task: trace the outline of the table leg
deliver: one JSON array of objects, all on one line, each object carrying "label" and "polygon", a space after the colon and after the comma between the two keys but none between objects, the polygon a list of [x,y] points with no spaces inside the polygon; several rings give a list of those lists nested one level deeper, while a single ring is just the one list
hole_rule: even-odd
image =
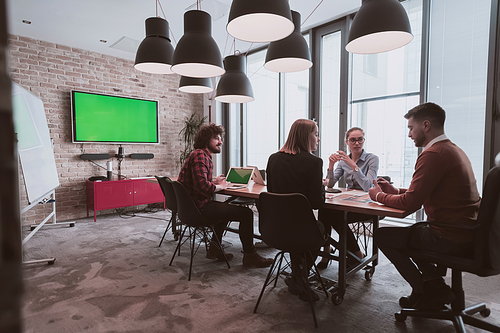
[{"label": "table leg", "polygon": [[[377,266],[378,264],[378,247],[377,247],[373,238],[372,236],[372,258],[373,256],[375,259],[373,262],[373,267]],[[379,228],[379,216],[374,216],[373,219],[372,231],[372,235],[376,232],[375,231]]]},{"label": "table leg", "polygon": [[347,211],[343,211],[343,223],[340,224],[340,230],[338,230],[339,236],[339,241],[338,245],[339,255],[338,260],[339,264],[338,275],[338,281],[336,286],[331,290],[332,294],[332,302],[337,305],[341,304],[343,301],[346,288],[346,260],[347,248],[346,244],[347,224]]}]

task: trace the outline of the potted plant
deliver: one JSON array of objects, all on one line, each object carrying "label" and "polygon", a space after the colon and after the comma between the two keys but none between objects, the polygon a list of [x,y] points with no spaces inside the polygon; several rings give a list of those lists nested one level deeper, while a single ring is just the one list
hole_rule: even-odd
[{"label": "potted plant", "polygon": [[194,139],[196,134],[200,128],[206,121],[207,117],[201,117],[197,114],[193,114],[189,117],[186,117],[183,128],[180,130],[179,134],[184,144],[184,148],[180,155],[178,163],[181,168],[187,158],[194,149],[193,145],[194,143]]}]

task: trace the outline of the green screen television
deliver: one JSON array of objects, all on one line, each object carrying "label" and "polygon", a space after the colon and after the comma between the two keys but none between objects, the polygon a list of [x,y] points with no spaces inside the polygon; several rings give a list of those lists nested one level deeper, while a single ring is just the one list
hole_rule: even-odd
[{"label": "green screen television", "polygon": [[72,126],[72,139],[74,143],[94,143],[129,144],[135,143],[140,144],[159,144],[159,128],[158,101],[148,100],[78,91],[71,91]]}]

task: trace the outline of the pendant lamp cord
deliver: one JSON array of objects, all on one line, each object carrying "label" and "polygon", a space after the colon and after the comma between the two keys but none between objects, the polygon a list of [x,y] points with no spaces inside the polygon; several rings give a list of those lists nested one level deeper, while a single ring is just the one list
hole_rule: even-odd
[{"label": "pendant lamp cord", "polygon": [[245,54],[245,58],[247,56],[250,50],[253,45],[253,42],[252,42],[249,48]]},{"label": "pendant lamp cord", "polygon": [[313,13],[314,13],[324,0],[321,0],[311,13],[310,15],[309,13],[309,17],[308,15],[305,20],[301,23],[301,26],[308,20]]},{"label": "pendant lamp cord", "polygon": [[[159,0],[156,0],[156,17],[159,17],[158,12],[158,6],[159,6],[165,20],[166,20],[166,16],[161,4]],[[169,24],[169,30],[173,40],[174,40],[175,44],[177,44],[177,42],[174,35],[172,30]]]},{"label": "pendant lamp cord", "polygon": [[229,39],[229,35],[230,34],[226,33],[226,40],[223,54],[226,54],[228,39]]},{"label": "pendant lamp cord", "polygon": [[[164,18],[165,18],[166,21],[166,16],[164,11],[163,10],[162,6],[159,0],[157,0],[157,7],[158,9],[158,4],[160,8]],[[158,12],[158,10],[156,11]],[[158,13],[157,14],[158,17]]]}]

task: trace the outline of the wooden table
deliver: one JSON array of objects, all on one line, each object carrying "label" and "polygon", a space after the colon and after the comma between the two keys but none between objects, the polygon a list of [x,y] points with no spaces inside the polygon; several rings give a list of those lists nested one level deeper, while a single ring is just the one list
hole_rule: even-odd
[{"label": "wooden table", "polygon": [[[332,302],[337,305],[342,303],[346,288],[346,279],[361,269],[366,269],[365,278],[370,281],[378,261],[378,248],[372,243],[372,256],[363,258],[357,266],[352,268],[347,273],[346,258],[348,255],[353,256],[353,254],[347,251],[345,239],[348,226],[347,221],[347,213],[352,212],[365,214],[373,216],[373,231],[378,228],[379,216],[403,218],[412,213],[412,211],[406,211],[388,207],[370,200],[368,193],[358,190],[352,190],[342,189],[342,193],[326,193],[325,204],[323,208],[344,211],[343,215],[344,223],[341,224],[342,228],[337,231],[339,234],[339,243],[330,238],[330,242],[339,250],[339,255],[327,254],[323,252],[321,254],[326,257],[339,262],[338,277],[337,281],[329,290],[332,295]],[[266,186],[255,184],[251,182],[248,187],[241,189],[226,189],[216,193],[227,195],[244,197],[258,199],[261,192],[267,191]]]},{"label": "wooden table", "polygon": [[[339,262],[338,279],[329,290],[332,296],[332,302],[337,305],[342,303],[346,288],[346,279],[361,269],[365,269],[365,279],[370,280],[373,274],[378,261],[378,250],[372,240],[372,256],[366,257],[356,266],[347,271],[346,260],[347,255],[352,256],[354,255],[347,251],[345,239],[348,226],[347,219],[347,213],[352,212],[365,214],[373,216],[373,232],[379,227],[379,216],[399,218],[404,218],[413,212],[388,207],[384,205],[369,200],[368,193],[358,190],[341,189],[342,193],[326,193],[325,204],[323,208],[344,211],[343,217],[344,223],[341,224],[341,230],[338,230],[339,236],[339,243],[330,237],[330,241],[339,251],[339,256],[322,252],[321,255],[328,258]],[[267,187],[262,185],[256,184],[251,181],[248,187],[237,189],[227,189],[217,192],[218,194],[258,199],[261,192],[267,191]],[[256,238],[260,239],[260,235],[255,235]]]},{"label": "wooden table", "polygon": [[347,219],[347,213],[352,212],[370,215],[373,217],[373,221],[372,230],[375,231],[379,225],[379,216],[403,218],[412,213],[412,211],[406,211],[388,207],[370,200],[368,193],[360,190],[346,190],[344,189],[342,193],[334,194],[327,193],[324,208],[338,210],[344,212],[343,217],[344,223],[341,223],[341,230],[338,230],[339,236],[339,241],[336,246],[340,252],[337,258],[331,255],[326,256],[339,262],[338,277],[337,283],[329,290],[332,295],[332,302],[337,305],[342,303],[346,288],[346,279],[361,269],[366,269],[365,276],[366,280],[371,280],[376,266],[378,263],[378,250],[372,239],[372,254],[362,259],[359,264],[347,271],[346,258],[348,255],[354,258],[353,254],[347,251],[345,239],[348,226]]}]

